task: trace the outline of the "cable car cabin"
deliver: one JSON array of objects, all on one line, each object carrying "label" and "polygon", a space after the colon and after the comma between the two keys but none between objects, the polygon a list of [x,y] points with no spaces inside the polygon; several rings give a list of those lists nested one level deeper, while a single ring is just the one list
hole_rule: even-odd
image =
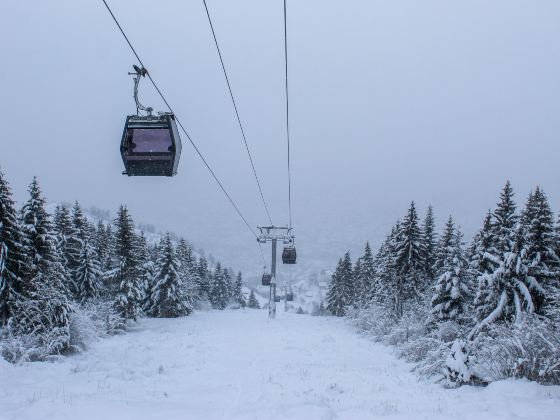
[{"label": "cable car cabin", "polygon": [[265,286],[270,286],[271,282],[271,275],[269,274],[263,274],[262,277],[262,285]]},{"label": "cable car cabin", "polygon": [[281,297],[278,295],[276,295],[275,298],[275,302],[281,302]]},{"label": "cable car cabin", "polygon": [[170,113],[166,113],[156,116],[146,116],[133,115],[127,117],[120,149],[125,168],[124,174],[131,176],[172,176],[176,174],[181,152],[181,142],[174,115]]},{"label": "cable car cabin", "polygon": [[287,301],[292,302],[294,300],[294,296],[292,292],[288,292],[286,296]]},{"label": "cable car cabin", "polygon": [[296,251],[295,247],[291,246],[290,246],[283,248],[282,256],[282,260],[284,264],[296,264]]}]

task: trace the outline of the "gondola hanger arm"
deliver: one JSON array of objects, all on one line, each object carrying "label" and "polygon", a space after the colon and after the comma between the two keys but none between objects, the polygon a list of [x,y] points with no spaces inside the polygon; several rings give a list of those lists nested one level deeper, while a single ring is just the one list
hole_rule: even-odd
[{"label": "gondola hanger arm", "polygon": [[137,109],[137,115],[140,110],[147,112],[148,116],[152,116],[153,108],[151,107],[147,107],[141,104],[138,97],[138,87],[140,82],[140,78],[148,76],[148,72],[146,68],[142,67],[141,68],[133,64],[134,72],[129,72],[128,74],[133,76],[134,84],[134,97]]}]

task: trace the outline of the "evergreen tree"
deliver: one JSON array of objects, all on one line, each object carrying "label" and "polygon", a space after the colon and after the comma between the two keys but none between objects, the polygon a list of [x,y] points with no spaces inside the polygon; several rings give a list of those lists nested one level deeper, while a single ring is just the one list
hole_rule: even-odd
[{"label": "evergreen tree", "polygon": [[331,277],[331,281],[329,287],[326,298],[327,300],[327,310],[336,316],[343,316],[345,313],[344,290],[344,284],[342,280],[342,268],[343,260],[339,258],[339,261],[335,270],[335,271]]},{"label": "evergreen tree", "polygon": [[227,277],[221,267],[221,265],[218,261],[212,277],[212,284],[210,296],[210,301],[214,309],[218,309],[222,310],[226,308],[228,304],[229,300],[229,286],[227,281]]},{"label": "evergreen tree", "polygon": [[422,232],[419,226],[414,202],[412,202],[407,214],[403,221],[400,225],[400,229],[396,238],[396,245],[395,249],[397,274],[402,285],[402,293],[403,301],[415,298],[420,298],[427,289],[429,282],[424,271],[425,263],[424,259],[425,253],[422,240]]},{"label": "evergreen tree", "polygon": [[182,269],[189,273],[189,275],[193,275],[194,271],[196,271],[196,260],[193,254],[191,246],[187,242],[183,237],[178,241],[176,252],[182,266]]},{"label": "evergreen tree", "polygon": [[78,269],[81,264],[80,257],[83,247],[83,243],[86,239],[87,233],[87,221],[78,202],[76,200],[71,212],[71,217],[70,231],[67,240],[67,246],[65,258],[67,262],[67,268],[71,278],[69,288],[74,297],[78,299]]},{"label": "evergreen tree", "polygon": [[485,277],[485,282],[490,290],[495,290],[498,301],[491,305],[492,310],[481,322],[481,326],[486,325],[500,319],[520,321],[525,313],[533,313],[535,307],[531,289],[539,290],[542,288],[534,279],[529,276],[529,268],[524,258],[527,253],[527,245],[524,232],[523,223],[518,223],[518,217],[515,212],[516,206],[513,200],[513,190],[508,180],[500,196],[500,200],[493,214],[494,220],[492,225],[493,241],[493,246],[486,256],[498,266],[493,272]]},{"label": "evergreen tree", "polygon": [[491,281],[491,275],[498,266],[497,260],[492,255],[495,251],[493,245],[494,241],[492,225],[492,213],[488,211],[480,231],[476,234],[471,247],[471,255],[470,268],[477,281],[477,286],[476,295],[474,300],[476,320],[481,321],[487,317],[492,311],[498,299],[498,292],[496,287]]},{"label": "evergreen tree", "polygon": [[198,300],[199,293],[198,289],[199,285],[198,276],[198,271],[196,263],[196,259],[193,254],[191,246],[182,237],[178,243],[176,251],[180,266],[179,272],[185,289],[185,294],[188,295],[193,302]]},{"label": "evergreen tree", "polygon": [[402,303],[404,299],[403,295],[402,284],[396,270],[396,244],[400,227],[400,222],[397,222],[393,227],[390,234],[386,238],[382,244],[375,258],[375,281],[370,294],[370,304],[378,306],[384,306],[389,308],[397,317],[402,315]]},{"label": "evergreen tree", "polygon": [[59,269],[62,277],[65,290],[65,294],[69,297],[73,297],[71,290],[73,290],[73,281],[72,276],[68,269],[70,258],[71,260],[69,239],[71,235],[72,229],[69,210],[65,205],[56,205],[53,221],[53,225],[55,246],[58,258]]},{"label": "evergreen tree", "polygon": [[17,290],[21,290],[23,280],[26,276],[28,269],[25,253],[22,242],[20,221],[17,214],[9,185],[0,171],[0,327],[5,325],[11,314],[11,303]]},{"label": "evergreen tree", "polygon": [[352,274],[353,282],[353,295],[351,301],[351,305],[355,308],[360,307],[363,298],[363,294],[362,289],[364,282],[362,267],[361,257],[358,257],[355,262]]},{"label": "evergreen tree", "polygon": [[234,284],[232,270],[229,268],[225,268],[223,271],[224,276],[224,280],[226,284],[227,288],[227,290],[228,304],[231,300],[233,295]]},{"label": "evergreen tree", "polygon": [[95,242],[95,249],[100,265],[100,269],[103,274],[110,269],[112,265],[111,258],[111,246],[112,242],[111,231],[110,225],[105,225],[102,220],[99,220],[96,229],[95,236],[94,234]]},{"label": "evergreen tree", "polygon": [[[513,249],[516,238],[516,226],[518,222],[518,217],[516,213],[516,205],[513,198],[514,194],[511,184],[508,180],[500,194],[500,200],[491,216],[489,228],[485,226],[483,231],[484,237],[489,243],[485,244],[483,248],[484,252],[475,257],[475,264],[483,267],[484,271],[478,270],[478,288],[475,303],[478,321],[486,323],[492,322],[510,312],[512,302],[507,303],[508,297],[514,297],[509,293],[511,284],[508,279],[515,271],[507,268],[513,260],[518,260],[519,253],[512,254]],[[522,231],[519,231],[517,246],[521,247]],[[518,253],[523,251],[519,248]]]},{"label": "evergreen tree", "polygon": [[342,260],[340,259],[336,269],[332,276],[331,281],[327,295],[327,308],[334,316],[341,316],[345,315],[347,307],[353,303],[354,294],[353,275],[352,264],[349,252],[347,252]]},{"label": "evergreen tree", "polygon": [[145,276],[142,277],[142,282],[145,291],[144,296],[144,300],[142,306],[145,314],[151,317],[158,317],[157,308],[152,298],[154,293],[157,281],[158,263],[164,252],[165,245],[164,241],[165,237],[162,237],[157,245],[154,245],[151,252],[149,247],[147,247],[148,251],[149,259],[151,263],[147,266],[145,271],[141,270]]},{"label": "evergreen tree", "polygon": [[513,246],[515,228],[518,221],[518,217],[516,213],[516,205],[513,198],[514,194],[513,189],[509,181],[507,181],[500,195],[500,200],[495,211],[493,213],[493,222],[492,226],[495,252],[498,259],[502,257],[506,253],[511,251]]},{"label": "evergreen tree", "polygon": [[[55,258],[55,252],[54,239],[51,222],[45,208],[46,201],[43,197],[35,176],[28,190],[30,197],[23,207],[21,214],[22,220],[23,241],[25,253],[30,263],[30,269],[29,278],[36,279],[45,276]],[[28,286],[32,287],[31,282]]]},{"label": "evergreen tree", "polygon": [[236,278],[233,289],[232,296],[232,300],[240,305],[241,308],[245,308],[247,305],[247,303],[243,294],[242,289],[243,286],[242,273],[239,271],[236,277]]},{"label": "evergreen tree", "polygon": [[555,251],[556,255],[560,256],[560,213],[559,213],[556,224],[555,229]]},{"label": "evergreen tree", "polygon": [[88,234],[90,231],[90,227],[88,222],[78,201],[76,201],[72,209],[71,215],[72,223],[72,234],[80,240],[83,241],[88,238]]},{"label": "evergreen tree", "polygon": [[82,247],[80,255],[80,264],[76,270],[77,292],[78,300],[83,303],[91,299],[96,299],[100,297],[101,288],[102,286],[100,276],[101,278],[101,272],[98,259],[93,247],[87,239],[82,242]]},{"label": "evergreen tree", "polygon": [[118,262],[116,255],[116,243],[111,224],[106,224],[99,220],[96,232],[94,236],[96,253],[99,263],[101,274],[102,288],[101,290],[102,298],[109,301],[115,299],[118,285],[116,279]]},{"label": "evergreen tree", "polygon": [[344,286],[344,299],[347,306],[355,304],[356,298],[356,286],[354,276],[353,267],[349,251],[344,255],[342,270],[342,275]]},{"label": "evergreen tree", "polygon": [[430,205],[427,210],[425,218],[422,227],[422,238],[424,254],[424,270],[428,279],[433,279],[436,274],[434,267],[436,260],[436,242],[435,219],[432,206]]},{"label": "evergreen tree", "polygon": [[524,313],[534,313],[534,301],[530,289],[542,291],[542,286],[529,276],[529,268],[524,260],[527,250],[522,226],[519,224],[512,238],[511,247],[511,251],[505,252],[499,266],[490,276],[491,282],[497,288],[499,299],[494,309],[482,322],[484,325],[495,321],[499,319],[521,321]]},{"label": "evergreen tree", "polygon": [[141,280],[140,265],[137,254],[136,237],[134,233],[134,225],[126,207],[121,204],[115,222],[115,252],[117,261],[117,265],[113,271],[113,279],[115,283],[116,296],[115,303],[115,308],[124,320],[129,319],[136,320],[139,314],[142,303],[142,287]]},{"label": "evergreen tree", "polygon": [[29,189],[30,197],[24,205],[21,213],[22,237],[26,256],[29,262],[29,269],[20,289],[14,299],[12,316],[10,326],[11,332],[15,335],[25,334],[34,336],[39,346],[45,349],[48,354],[59,353],[68,348],[70,336],[69,329],[69,304],[63,292],[64,288],[58,257],[54,243],[54,238],[51,221],[45,209],[45,202],[38,184],[37,178],[34,178]]},{"label": "evergreen tree", "polygon": [[103,271],[108,271],[112,269],[118,260],[117,252],[116,237],[116,233],[113,228],[113,224],[107,224],[105,228],[105,236],[108,246],[107,260],[105,261],[106,269]]},{"label": "evergreen tree", "polygon": [[434,273],[439,277],[444,270],[445,272],[445,266],[448,259],[449,255],[455,251],[455,236],[456,234],[454,221],[451,215],[450,215],[446,223],[445,227],[438,244],[436,252],[436,258],[433,267]]},{"label": "evergreen tree", "polygon": [[212,287],[212,281],[211,274],[208,267],[208,263],[207,259],[203,256],[201,256],[198,262],[197,269],[197,280],[198,300],[210,300],[210,296]]},{"label": "evergreen tree", "polygon": [[542,315],[546,313],[547,306],[558,304],[552,300],[546,298],[554,287],[556,282],[560,276],[560,259],[555,251],[556,239],[553,216],[546,194],[538,186],[535,191],[531,193],[521,217],[524,233],[524,240],[526,248],[526,253],[523,257],[528,268],[529,286],[535,306],[535,312]]},{"label": "evergreen tree", "polygon": [[180,264],[173,247],[169,232],[164,237],[161,247],[158,260],[156,264],[156,271],[155,284],[152,290],[151,301],[152,306],[151,311],[154,316],[167,318],[188,315],[192,312],[192,303],[185,299],[184,289],[179,271]]},{"label": "evergreen tree", "polygon": [[251,289],[251,292],[248,301],[248,308],[256,309],[260,309],[260,305],[256,297],[253,289]]},{"label": "evergreen tree", "polygon": [[198,271],[195,257],[194,257],[191,246],[182,237],[177,246],[176,251],[180,266],[179,272],[183,286],[183,292],[186,303],[190,308],[194,307],[195,302],[199,300],[199,293],[198,288],[199,284],[198,277]]},{"label": "evergreen tree", "polygon": [[[549,282],[546,293],[547,303],[545,310],[545,314],[554,321],[556,325],[560,325],[560,276],[557,276],[557,278]],[[555,233],[555,254],[560,257],[560,216],[559,216],[556,224]]]},{"label": "evergreen tree", "polygon": [[146,309],[146,303],[150,301],[153,286],[155,283],[155,263],[150,260],[148,245],[143,231],[141,231],[139,236],[136,237],[137,255],[139,264],[140,276],[140,281],[142,292],[142,308]]},{"label": "evergreen tree", "polygon": [[371,249],[369,242],[367,242],[364,251],[364,253],[360,259],[360,271],[359,278],[355,278],[359,289],[359,303],[362,307],[367,305],[370,301],[372,297],[372,290],[378,290],[379,286],[376,275],[375,261]]},{"label": "evergreen tree", "polygon": [[[437,321],[446,321],[451,320],[459,322],[463,321],[468,309],[467,301],[469,293],[468,285],[468,263],[465,258],[462,246],[462,235],[459,229],[454,229],[452,233],[452,243],[449,250],[447,251],[442,271],[438,279],[434,289],[434,294],[431,301],[432,307],[431,311],[433,318]],[[446,227],[454,228],[451,217]],[[444,236],[448,235],[447,228]]]},{"label": "evergreen tree", "polygon": [[55,211],[53,219],[54,229],[54,233],[56,237],[57,247],[63,255],[65,265],[68,265],[69,257],[69,246],[68,241],[71,234],[72,230],[70,215],[69,211],[67,207],[63,205],[57,205]]}]

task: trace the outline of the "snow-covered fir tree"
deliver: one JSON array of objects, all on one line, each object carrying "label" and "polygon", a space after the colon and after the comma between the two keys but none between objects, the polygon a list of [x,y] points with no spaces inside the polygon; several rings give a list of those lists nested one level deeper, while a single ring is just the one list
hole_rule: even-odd
[{"label": "snow-covered fir tree", "polygon": [[221,310],[226,308],[229,302],[230,298],[230,286],[228,282],[228,277],[225,272],[222,268],[220,263],[218,262],[212,276],[212,282],[210,296],[210,301],[213,308]]},{"label": "snow-covered fir tree", "polygon": [[151,295],[155,281],[155,261],[151,261],[149,249],[145,235],[143,231],[141,231],[140,235],[137,235],[137,253],[140,266],[140,271],[142,294],[142,308],[147,312],[150,305],[151,299]]},{"label": "snow-covered fir tree", "polygon": [[494,242],[492,224],[492,214],[489,210],[484,220],[482,228],[478,231],[474,238],[471,248],[471,259],[469,264],[474,276],[476,277],[476,293],[474,301],[476,320],[481,321],[487,317],[493,311],[494,306],[498,299],[497,289],[491,281],[491,275],[498,266],[498,262],[493,255],[495,251],[493,245]]},{"label": "snow-covered fir tree", "polygon": [[180,265],[179,272],[180,276],[181,276],[185,294],[191,302],[199,301],[199,293],[198,288],[199,284],[198,277],[197,263],[191,247],[184,238],[181,238],[178,243],[176,249],[177,257]]},{"label": "snow-covered fir tree", "polygon": [[129,319],[137,320],[143,302],[142,278],[141,280],[140,264],[137,253],[136,236],[134,233],[134,223],[125,206],[121,205],[119,209],[115,223],[115,250],[116,266],[112,271],[113,289],[116,296],[115,301],[115,308],[124,320]]},{"label": "snow-covered fir tree", "polygon": [[428,279],[432,279],[436,274],[434,270],[434,266],[436,262],[436,232],[435,219],[432,205],[429,205],[422,226],[422,235],[423,249],[425,254],[424,257],[424,270]]},{"label": "snow-covered fir tree", "polygon": [[440,276],[443,270],[445,270],[445,265],[448,260],[449,254],[454,252],[456,230],[455,229],[455,223],[451,215],[450,215],[447,221],[442,234],[436,248],[435,255],[435,261],[433,265],[433,271],[435,275]]},{"label": "snow-covered fir tree", "polygon": [[[471,264],[478,265],[478,288],[475,300],[475,305],[479,321],[486,323],[492,322],[503,316],[504,312],[509,312],[512,303],[507,301],[509,295],[508,291],[509,285],[507,278],[512,272],[505,266],[510,266],[511,258],[518,256],[512,254],[516,233],[516,228],[518,221],[513,189],[508,180],[500,194],[500,199],[496,208],[486,220],[483,229],[479,234],[486,240],[482,249],[475,253],[474,259]],[[517,239],[522,241],[522,231],[519,230]],[[479,242],[479,247],[483,245],[480,239],[474,239]],[[505,272],[509,272],[504,279]],[[520,241],[517,246],[521,246]]]},{"label": "snow-covered fir tree", "polygon": [[192,311],[192,301],[188,300],[185,295],[181,277],[179,273],[180,264],[172,244],[171,238],[168,232],[163,239],[160,248],[159,256],[156,265],[156,270],[155,283],[151,292],[151,307],[150,311],[153,316],[160,317],[169,318],[189,315]]},{"label": "snow-covered fir tree", "polygon": [[80,257],[83,247],[83,243],[86,239],[87,233],[87,222],[80,205],[76,200],[71,210],[70,221],[70,231],[67,237],[67,244],[65,257],[67,261],[67,269],[71,278],[69,288],[74,297],[78,300],[78,275],[77,271],[81,264]]},{"label": "snow-covered fir tree", "polygon": [[374,260],[375,274],[375,279],[370,291],[369,305],[389,307],[393,315],[399,316],[402,306],[403,294],[400,279],[396,272],[396,252],[395,250],[397,238],[401,223],[397,222],[393,227],[390,234],[386,237],[376,255]]},{"label": "snow-covered fir tree", "polygon": [[203,255],[199,259],[196,270],[197,272],[197,283],[198,299],[202,301],[210,301],[210,297],[212,286],[212,277],[208,265],[207,259]]},{"label": "snow-covered fir tree", "polygon": [[353,280],[353,269],[349,251],[347,252],[342,259],[340,259],[336,269],[331,278],[331,282],[327,294],[327,310],[334,315],[339,316],[345,315],[347,307],[353,304],[355,294]]},{"label": "snow-covered fir tree", "polygon": [[98,299],[100,296],[102,286],[100,265],[93,247],[87,238],[81,242],[81,250],[79,260],[80,264],[75,271],[76,278],[77,296],[79,302],[83,303],[92,299]]},{"label": "snow-covered fir tree", "polygon": [[554,306],[554,292],[555,284],[560,277],[560,259],[555,250],[557,239],[554,227],[554,218],[546,194],[538,187],[530,195],[521,216],[521,221],[523,228],[525,251],[523,258],[528,267],[529,285],[535,307],[535,312],[542,315],[547,313],[547,306]]},{"label": "snow-covered fir tree", "polygon": [[251,292],[248,301],[248,305],[247,303],[248,308],[256,309],[260,309],[260,305],[256,297],[253,289],[251,289]]},{"label": "snow-covered fir tree", "polygon": [[529,276],[529,268],[523,256],[527,253],[522,226],[519,224],[512,237],[511,250],[504,253],[499,266],[490,276],[490,283],[495,285],[498,293],[498,302],[493,310],[481,323],[486,324],[502,319],[520,322],[525,312],[530,314],[534,312],[534,300],[531,289],[543,292],[542,286]]},{"label": "snow-covered fir tree", "polygon": [[375,262],[369,242],[367,242],[364,250],[364,254],[360,257],[360,264],[359,277],[355,279],[356,285],[358,305],[363,307],[370,301],[371,297],[372,289],[376,287]]},{"label": "snow-covered fir tree", "polygon": [[43,354],[35,356],[39,358],[49,354],[59,353],[68,349],[70,336],[69,325],[69,303],[63,291],[64,287],[58,262],[51,221],[45,207],[45,201],[38,184],[37,178],[34,178],[29,188],[29,198],[24,205],[21,212],[22,237],[24,246],[24,251],[29,264],[29,270],[14,300],[12,316],[10,320],[10,331],[16,335],[32,335],[37,343],[37,347],[44,349]]},{"label": "snow-covered fir tree", "polygon": [[333,274],[332,274],[330,283],[326,298],[327,300],[327,310],[336,316],[343,316],[345,313],[345,309],[346,303],[344,300],[344,284],[342,280],[342,267],[343,261],[341,257],[338,262],[337,266]]},{"label": "snow-covered fir tree", "polygon": [[432,308],[431,311],[433,317],[436,322],[446,321],[450,320],[458,322],[464,321],[468,310],[469,289],[467,285],[469,281],[468,263],[465,257],[462,242],[462,234],[458,228],[453,228],[452,219],[450,218],[445,231],[444,236],[448,235],[447,229],[454,229],[451,233],[452,237],[452,244],[447,252],[441,273],[434,288],[434,294],[431,301]]},{"label": "snow-covered fir tree", "polygon": [[28,284],[32,287],[34,282],[39,281],[39,277],[45,277],[55,256],[54,236],[50,219],[45,207],[46,203],[39,186],[37,178],[35,176],[29,188],[29,198],[21,210],[21,221],[23,236],[23,241],[25,253],[30,263],[30,279],[32,279]]},{"label": "snow-covered fir tree", "polygon": [[555,251],[556,255],[560,256],[560,214],[558,214],[558,216],[555,227]]},{"label": "snow-covered fir tree", "polygon": [[236,277],[233,287],[231,299],[234,302],[240,305],[241,309],[247,306],[247,303],[242,291],[243,285],[242,273],[239,271]]},{"label": "snow-covered fir tree", "polygon": [[524,313],[534,313],[534,300],[530,289],[541,290],[542,288],[534,279],[529,276],[527,262],[523,259],[527,252],[523,224],[518,222],[515,203],[513,199],[513,190],[508,180],[500,195],[500,200],[493,214],[492,232],[493,236],[493,246],[485,256],[498,266],[492,273],[484,276],[484,281],[478,284],[484,284],[491,290],[495,290],[497,301],[490,305],[491,312],[481,321],[481,326],[486,325],[501,319],[520,321]]},{"label": "snow-covered fir tree", "polygon": [[430,285],[430,281],[426,279],[424,255],[425,257],[425,251],[423,247],[422,232],[419,226],[418,218],[414,202],[412,202],[406,216],[400,225],[400,229],[396,236],[395,249],[396,257],[395,261],[397,273],[402,289],[401,304],[408,300],[420,298]]},{"label": "snow-covered fir tree", "polygon": [[360,307],[363,297],[363,288],[364,278],[362,270],[362,264],[361,257],[358,257],[355,262],[352,274],[353,281],[354,291],[351,304],[355,307]]},{"label": "snow-covered fir tree", "polygon": [[454,387],[469,383],[471,382],[474,376],[472,369],[472,359],[469,357],[466,342],[462,340],[455,340],[452,345],[451,350],[445,362],[445,373],[448,386]]},{"label": "snow-covered fir tree", "polygon": [[113,242],[111,225],[103,223],[103,221],[99,220],[96,229],[95,236],[95,249],[100,265],[100,270],[104,273],[112,268],[112,246]]},{"label": "snow-covered fir tree", "polygon": [[20,223],[13,199],[10,187],[2,172],[0,172],[0,327],[5,325],[12,312],[11,308],[15,292],[22,289],[23,281],[28,271],[28,265],[22,241]]},{"label": "snow-covered fir tree", "polygon": [[233,279],[234,277],[230,268],[225,268],[223,271],[224,276],[224,280],[226,284],[227,288],[228,304],[232,299],[234,285],[234,281]]},{"label": "snow-covered fir tree", "polygon": [[57,247],[62,254],[65,262],[65,265],[68,266],[69,258],[69,241],[72,231],[70,213],[66,205],[57,205],[53,217],[53,226],[57,244]]},{"label": "snow-covered fir tree", "polygon": [[496,208],[493,213],[493,218],[492,227],[495,252],[498,260],[504,256],[504,254],[510,252],[513,246],[515,229],[518,221],[518,216],[516,212],[517,207],[515,202],[513,188],[508,180],[500,194],[500,200]]}]

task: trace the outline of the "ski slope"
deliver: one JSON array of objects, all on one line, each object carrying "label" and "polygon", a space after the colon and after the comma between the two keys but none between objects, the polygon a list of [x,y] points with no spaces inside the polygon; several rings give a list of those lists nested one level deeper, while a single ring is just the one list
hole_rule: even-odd
[{"label": "ski slope", "polygon": [[523,419],[540,420],[560,418],[560,387],[546,387],[524,381],[511,380],[493,384],[484,389],[468,387],[449,391],[437,385],[421,383],[409,372],[410,366],[392,356],[390,349],[361,338],[341,319],[292,314],[280,312],[276,321],[268,321],[266,311],[249,310],[200,312],[182,319],[145,319],[136,324],[129,333],[99,341],[86,353],[52,363],[29,363],[16,367],[0,361],[0,420],[63,419],[139,420],[150,419],[180,420],[243,419],[397,419]]}]

